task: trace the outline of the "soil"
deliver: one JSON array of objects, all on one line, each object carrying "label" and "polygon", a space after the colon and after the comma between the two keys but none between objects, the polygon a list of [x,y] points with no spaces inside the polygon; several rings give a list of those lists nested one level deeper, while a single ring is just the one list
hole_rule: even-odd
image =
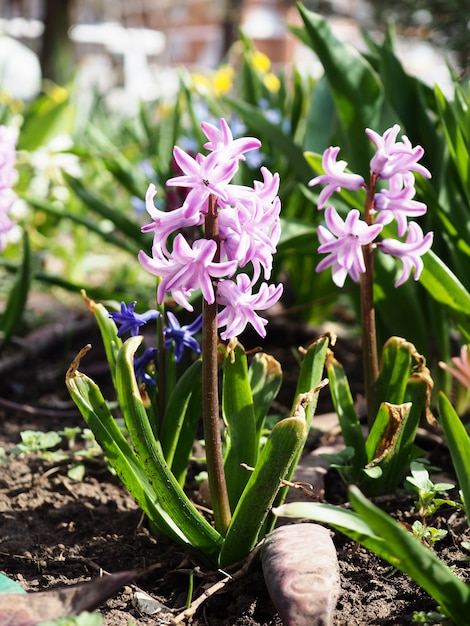
[{"label": "soil", "polygon": [[[109,384],[104,356],[100,350],[96,328],[85,312],[82,316],[63,308],[58,323],[57,318],[5,351],[0,359],[0,445],[7,451],[0,468],[0,571],[15,580],[28,592],[48,590],[89,580],[103,571],[112,572],[134,569],[148,571],[136,580],[136,585],[126,587],[101,606],[105,626],[170,623],[164,609],[149,617],[133,605],[137,588],[159,600],[174,616],[184,610],[189,590],[189,573],[194,567],[182,550],[152,535],[133,500],[110,472],[101,456],[84,461],[86,469],[83,479],[77,482],[68,476],[72,460],[48,460],[34,454],[15,454],[11,451],[20,443],[20,433],[25,430],[56,431],[85,424],[69,398],[63,380],[68,364],[84,343],[92,342],[96,348],[81,368],[106,388]],[[336,533],[333,537],[337,548],[340,565],[342,591],[334,619],[334,626],[404,625],[412,622],[414,611],[436,611],[435,603],[418,586],[375,556]],[[205,600],[192,619],[192,624],[214,626],[277,626],[282,624],[267,594],[259,563],[255,561],[246,575],[224,585],[220,591]],[[470,539],[463,516],[450,507],[441,509],[433,524],[451,531],[436,547],[440,557],[464,577],[470,578],[460,547],[460,541]],[[290,346],[305,345],[314,338],[311,330],[282,318],[274,326],[274,341],[289,382],[295,380],[296,365]],[[419,441],[431,460],[444,471],[439,478],[454,483],[446,448],[438,434],[422,430]],[[411,498],[400,492],[380,504],[404,523],[414,521]],[[337,443],[337,430],[330,419],[328,428],[313,435],[306,450],[304,470],[320,447]],[[336,473],[328,471],[317,497],[335,503],[344,502],[344,490]],[[199,570],[194,582],[193,598],[224,577],[224,573]],[[358,350],[353,343],[344,341],[339,347],[344,361],[357,365]],[[281,410],[290,404],[289,389],[284,387],[279,400]],[[331,411],[327,393],[317,413]]]}]

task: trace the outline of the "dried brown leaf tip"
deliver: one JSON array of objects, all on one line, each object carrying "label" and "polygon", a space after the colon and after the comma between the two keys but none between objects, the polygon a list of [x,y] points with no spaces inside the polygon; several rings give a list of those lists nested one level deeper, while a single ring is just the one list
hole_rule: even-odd
[{"label": "dried brown leaf tip", "polygon": [[75,357],[69,367],[66,374],[66,381],[72,379],[77,373],[81,360],[92,348],[91,344],[88,344],[83,347]]}]

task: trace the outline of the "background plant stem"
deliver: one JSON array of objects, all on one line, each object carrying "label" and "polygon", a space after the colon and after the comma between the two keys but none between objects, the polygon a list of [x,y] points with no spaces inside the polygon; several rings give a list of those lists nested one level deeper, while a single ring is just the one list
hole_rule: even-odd
[{"label": "background plant stem", "polygon": [[[218,344],[217,335],[217,298],[211,305],[203,299],[202,316],[202,375],[203,399],[202,403],[204,435],[208,478],[216,529],[224,536],[231,521],[231,515],[224,470],[219,418],[218,377],[217,348]],[[205,220],[205,237],[216,241],[218,246],[214,260],[217,261],[219,257],[219,238],[216,199],[212,194],[209,198],[208,211]],[[216,296],[217,285],[215,280],[213,285]]]},{"label": "background plant stem", "polygon": [[[378,408],[377,383],[379,372],[376,333],[375,312],[373,294],[374,266],[374,249],[372,244],[363,246],[364,259],[366,271],[360,276],[361,315],[362,319],[362,346],[364,379],[366,396],[368,424],[370,428],[374,422]],[[375,174],[371,173],[364,209],[364,219],[369,226],[373,223],[372,208],[373,210],[377,178]]]}]

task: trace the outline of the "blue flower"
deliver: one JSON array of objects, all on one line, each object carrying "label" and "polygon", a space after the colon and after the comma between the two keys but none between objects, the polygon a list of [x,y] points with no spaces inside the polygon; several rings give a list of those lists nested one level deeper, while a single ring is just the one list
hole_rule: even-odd
[{"label": "blue flower", "polygon": [[127,306],[125,302],[121,302],[120,312],[112,312],[108,315],[113,319],[116,324],[120,325],[118,332],[118,337],[122,337],[128,330],[132,336],[138,335],[140,326],[144,325],[149,321],[157,318],[160,314],[157,310],[151,309],[142,314],[135,313],[134,308],[137,301],[133,301]]},{"label": "blue flower", "polygon": [[150,362],[154,360],[155,357],[158,352],[158,348],[147,348],[142,354],[134,360],[134,370],[137,381],[142,382],[146,384],[155,385],[156,383],[153,377],[147,372],[147,368]]},{"label": "blue flower", "polygon": [[177,363],[181,360],[184,348],[186,346],[198,354],[201,352],[199,344],[193,336],[195,333],[199,332],[202,326],[202,315],[199,315],[195,321],[188,325],[181,326],[174,314],[170,312],[167,312],[167,317],[169,326],[165,327],[165,348],[169,349],[174,341],[175,359]]}]

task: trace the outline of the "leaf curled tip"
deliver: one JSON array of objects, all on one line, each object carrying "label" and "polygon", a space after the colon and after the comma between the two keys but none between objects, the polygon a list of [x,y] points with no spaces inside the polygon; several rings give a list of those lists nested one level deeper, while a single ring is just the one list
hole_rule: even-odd
[{"label": "leaf curled tip", "polygon": [[334,347],[336,343],[337,339],[337,334],[332,331],[326,331],[323,336],[327,338],[331,347]]},{"label": "leaf curled tip", "polygon": [[329,380],[325,378],[317,385],[309,391],[301,394],[297,397],[297,401],[293,411],[292,417],[300,419],[305,419],[305,410],[309,404],[313,401],[316,394],[324,387],[328,384]]},{"label": "leaf curled tip", "polygon": [[267,374],[270,376],[282,376],[282,371],[280,363],[273,356],[263,352],[259,352],[259,359],[263,361],[264,365],[266,366]]},{"label": "leaf curled tip", "polygon": [[69,367],[66,374],[66,383],[73,378],[76,374],[81,360],[92,348],[91,344],[88,344],[83,347],[75,357]]},{"label": "leaf curled tip", "polygon": [[94,313],[96,306],[96,302],[92,299],[88,297],[85,289],[81,289],[81,294],[85,301],[85,303],[90,312]]},{"label": "leaf curled tip", "polygon": [[238,346],[243,350],[245,350],[244,349],[243,345],[239,342],[237,337],[234,337],[230,338],[228,343],[226,347],[226,352],[229,357],[231,365],[235,362],[235,351]]},{"label": "leaf curled tip", "polygon": [[334,347],[336,343],[337,339],[337,335],[332,331],[327,331],[319,336],[316,340],[306,348],[300,345],[298,348],[299,353],[303,355],[307,354],[308,351],[313,348],[321,341],[326,339],[329,346]]}]

